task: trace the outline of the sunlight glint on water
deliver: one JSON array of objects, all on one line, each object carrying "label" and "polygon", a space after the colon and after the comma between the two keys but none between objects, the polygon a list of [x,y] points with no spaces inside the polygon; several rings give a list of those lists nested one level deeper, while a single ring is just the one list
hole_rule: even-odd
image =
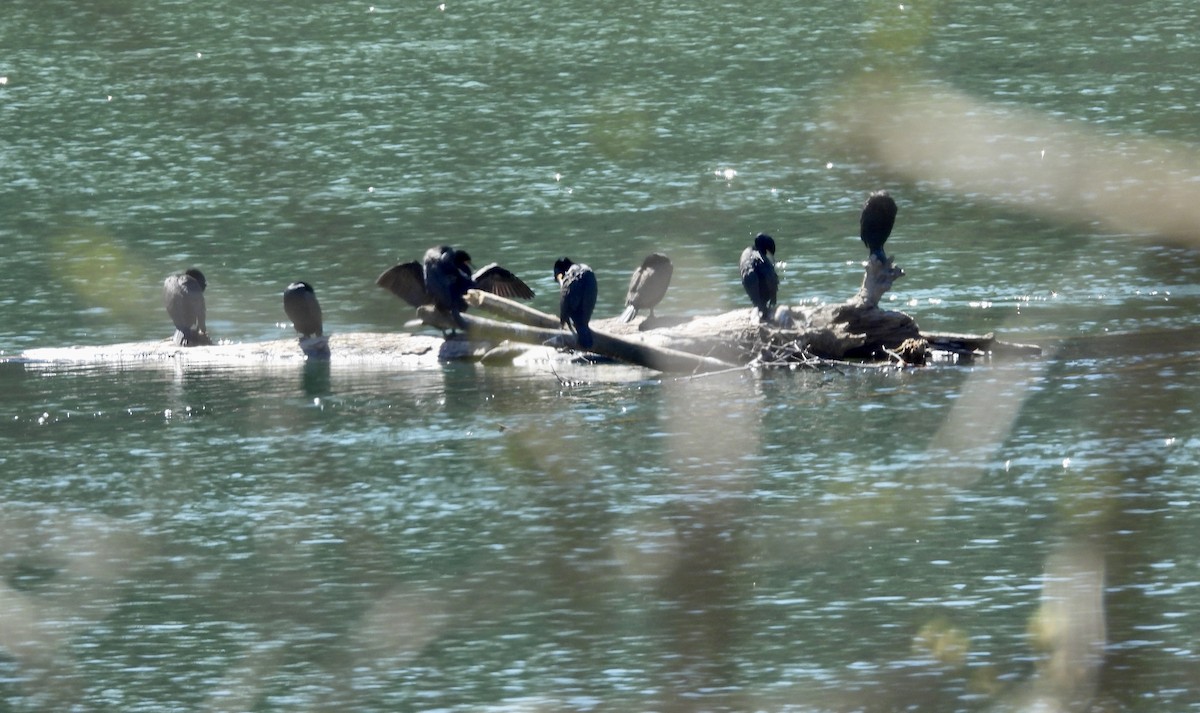
[{"label": "sunlight glint on water", "polygon": [[[684,381],[602,366],[554,374],[532,368],[258,364],[233,368],[0,366],[0,707],[15,710],[772,710],[987,710],[1062,705],[1108,710],[1196,710],[1197,570],[1197,323],[1200,271],[1194,244],[1115,229],[1105,209],[1142,190],[1169,196],[1197,183],[1186,170],[1200,140],[1197,11],[1188,3],[1082,4],[667,4],[276,4],[14,1],[0,27],[0,118],[6,149],[0,168],[0,350],[8,357],[30,348],[168,338],[160,292],[163,275],[194,263],[208,275],[210,327],[218,338],[247,341],[290,337],[279,294],[295,278],[315,284],[331,332],[396,331],[411,315],[371,282],[382,269],[446,241],[515,270],[539,293],[533,306],[554,312],[553,259],[567,253],[598,270],[601,315],[619,312],[630,270],[652,249],[671,254],[677,273],[659,314],[707,314],[744,305],[734,261],[750,236],[766,230],[779,241],[785,303],[844,300],[862,280],[857,212],[867,191],[886,186],[902,207],[888,250],[907,272],[886,301],[932,331],[986,332],[1047,347],[1044,359],[903,372],[744,372]],[[968,151],[893,165],[879,147],[850,118],[900,118],[897,96],[878,87],[977,101],[982,116],[1040,120],[978,143],[1027,149],[1040,167],[1064,166],[1064,140],[1086,137],[1118,179],[1081,174],[1077,196],[1108,195],[1093,214],[1047,210],[1052,182],[950,181],[937,171],[978,156]]]}]

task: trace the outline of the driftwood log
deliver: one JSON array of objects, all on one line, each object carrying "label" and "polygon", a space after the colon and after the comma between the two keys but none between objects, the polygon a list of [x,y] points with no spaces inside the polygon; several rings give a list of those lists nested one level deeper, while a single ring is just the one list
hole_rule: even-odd
[{"label": "driftwood log", "polygon": [[[238,343],[220,342],[204,346],[182,347],[168,339],[89,346],[49,347],[28,349],[15,356],[0,356],[0,361],[6,361],[49,366],[64,364],[122,367],[163,366],[171,368],[190,367],[292,366],[314,360],[306,357],[302,340],[289,338],[258,342]],[[326,339],[331,362],[356,366],[416,368],[434,367],[446,361],[477,359],[483,351],[463,340],[445,340],[438,336],[423,334],[363,332],[330,334]]]},{"label": "driftwood log", "polygon": [[[799,307],[779,306],[770,325],[761,323],[756,309],[745,308],[718,315],[687,318],[651,317],[624,323],[614,318],[592,321],[595,341],[589,353],[662,372],[679,373],[708,373],[751,365],[818,366],[851,363],[862,365],[921,364],[931,355],[945,354],[960,362],[981,355],[1039,355],[1038,346],[1000,343],[992,335],[940,334],[923,332],[909,315],[879,308],[880,299],[905,272],[891,263],[871,257],[859,292],[844,303]],[[562,329],[558,318],[486,292],[470,291],[466,297],[473,309],[501,317],[504,321],[463,313],[464,329],[433,308],[419,308],[418,315],[424,323],[446,331],[462,331],[452,338],[423,334],[391,333],[332,334],[318,342],[290,339],[253,343],[220,343],[209,346],[181,347],[168,340],[95,346],[30,349],[15,357],[0,356],[0,360],[39,364],[161,364],[177,366],[272,364],[285,365],[327,359],[337,364],[426,367],[457,360],[477,360],[487,363],[511,362],[526,355],[533,361],[563,359],[555,350],[580,350],[574,332]]]},{"label": "driftwood log", "polygon": [[[467,296],[468,303],[502,315],[518,319],[519,323],[497,321],[466,314],[459,315],[470,341],[482,340],[496,342],[506,341],[576,349],[580,349],[575,333],[559,329],[559,319],[500,296],[472,289]],[[732,368],[735,364],[696,353],[624,338],[596,330],[591,352],[663,372],[705,372]],[[446,329],[455,326],[445,315],[429,307],[418,308],[418,315],[427,323]]]},{"label": "driftwood log", "polygon": [[[657,370],[703,372],[749,364],[815,364],[856,359],[913,364],[925,363],[932,352],[944,352],[961,359],[1002,350],[1025,355],[1041,353],[1035,345],[1002,345],[991,335],[933,334],[922,332],[913,318],[904,313],[878,308],[880,299],[905,272],[891,262],[870,257],[861,289],[848,302],[810,307],[778,307],[771,324],[762,324],[755,309],[749,308],[681,321],[657,317],[626,323],[613,319],[593,321],[594,353]],[[469,305],[510,320],[505,322],[465,316],[468,337],[578,348],[573,333],[561,330],[558,318],[486,292],[471,291],[467,297]],[[445,317],[428,308],[418,312],[426,322],[442,328],[450,328]]]}]

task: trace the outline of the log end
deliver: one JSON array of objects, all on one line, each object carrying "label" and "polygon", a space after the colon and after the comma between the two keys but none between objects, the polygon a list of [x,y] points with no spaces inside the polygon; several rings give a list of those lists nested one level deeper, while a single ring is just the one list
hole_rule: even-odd
[{"label": "log end", "polygon": [[893,258],[887,258],[885,262],[879,256],[872,254],[867,261],[862,285],[858,293],[851,301],[865,307],[875,307],[886,292],[890,290],[894,282],[905,275],[904,270],[895,265]]}]

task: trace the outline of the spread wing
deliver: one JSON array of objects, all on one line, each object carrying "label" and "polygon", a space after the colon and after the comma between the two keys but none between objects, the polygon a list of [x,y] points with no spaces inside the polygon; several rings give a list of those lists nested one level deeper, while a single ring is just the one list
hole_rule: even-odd
[{"label": "spread wing", "polygon": [[415,261],[395,265],[382,273],[374,282],[379,286],[388,290],[412,306],[417,307],[430,303],[431,299],[425,287],[422,264]]},{"label": "spread wing", "polygon": [[477,288],[506,298],[528,300],[533,299],[535,295],[531,288],[513,273],[494,262],[477,270],[472,276]]}]

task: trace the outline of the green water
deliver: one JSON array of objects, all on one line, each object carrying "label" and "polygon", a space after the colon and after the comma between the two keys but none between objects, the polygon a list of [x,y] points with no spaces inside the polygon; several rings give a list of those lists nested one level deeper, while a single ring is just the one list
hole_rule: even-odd
[{"label": "green water", "polygon": [[[597,269],[602,315],[619,312],[629,272],[652,248],[671,254],[677,273],[659,314],[705,314],[745,305],[733,261],[753,233],[771,231],[785,263],[780,299],[793,303],[844,300],[862,279],[856,211],[869,190],[887,186],[902,207],[888,250],[908,273],[887,297],[929,330],[986,332],[1047,347],[1044,359],[902,372],[743,372],[686,381],[607,365],[566,371],[454,364],[426,370],[348,364],[78,367],[0,362],[0,711],[177,711],[753,711],[1200,710],[1200,514],[1200,356],[1197,233],[1120,222],[1128,195],[1170,195],[1199,186],[1200,10],[1188,3],[718,3],[278,3],[9,0],[0,35],[0,351],[169,337],[158,288],[165,274],[195,264],[208,276],[209,327],[215,338],[244,342],[289,336],[279,294],[292,279],[315,284],[330,332],[398,331],[411,314],[371,282],[381,270],[436,243],[458,244],[527,278],[543,310],[555,309],[551,264],[564,253]],[[1012,127],[946,152],[917,125],[905,161],[871,138],[902,120],[901,98],[965,96]],[[1084,171],[1077,186],[1025,182],[1022,151],[1039,160],[1097,155],[1119,175]],[[998,145],[992,166],[970,152]]]}]

